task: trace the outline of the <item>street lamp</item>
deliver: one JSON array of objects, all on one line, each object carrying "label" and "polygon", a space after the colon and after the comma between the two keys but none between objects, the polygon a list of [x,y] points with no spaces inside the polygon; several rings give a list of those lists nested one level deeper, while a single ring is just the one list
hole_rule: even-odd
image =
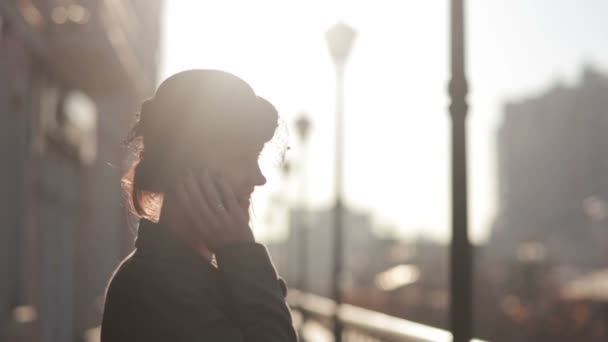
[{"label": "street lamp", "polygon": [[450,254],[450,268],[451,272],[450,291],[451,296],[450,315],[450,323],[454,342],[469,342],[472,337],[472,264],[471,246],[468,237],[468,222],[466,144],[466,116],[468,107],[466,99],[468,90],[464,65],[465,54],[464,45],[464,0],[451,0],[451,79],[449,83],[450,105],[449,109],[452,121],[452,238]]},{"label": "street lamp", "polygon": [[[291,225],[288,224],[288,238],[285,239],[283,243],[278,245],[279,252],[277,258],[280,265],[279,269],[286,273],[282,274],[286,277],[287,281],[291,281],[292,269],[290,261],[290,253],[288,253],[289,249],[291,229]],[[287,185],[290,176],[292,171],[292,164],[288,161],[284,161],[281,166],[281,173],[284,184]],[[281,196],[282,198],[281,203],[287,207],[283,207],[287,216],[288,220],[287,222],[289,223],[289,212],[290,208],[288,203],[289,203],[287,194],[284,190]],[[286,185],[283,189],[287,189]]]},{"label": "street lamp", "polygon": [[334,228],[333,271],[332,288],[333,296],[335,301],[334,324],[334,337],[337,342],[342,341],[342,325],[338,316],[338,309],[342,301],[342,279],[344,278],[342,268],[343,246],[343,230],[342,213],[343,205],[342,201],[343,163],[343,129],[344,65],[350,53],[353,42],[356,36],[355,30],[345,24],[340,22],[335,25],[327,31],[325,36],[328,44],[329,50],[335,65],[336,73],[336,102],[335,106],[336,116],[335,127],[336,125],[335,188]]},{"label": "street lamp", "polygon": [[299,197],[299,219],[297,223],[298,235],[298,252],[299,263],[298,268],[299,272],[298,276],[298,286],[301,291],[307,290],[308,262],[308,223],[307,225],[308,215],[305,192],[306,188],[306,180],[307,176],[306,169],[307,161],[306,154],[307,146],[311,125],[311,123],[306,113],[301,113],[295,123],[297,132],[301,145],[298,171],[300,172]]}]

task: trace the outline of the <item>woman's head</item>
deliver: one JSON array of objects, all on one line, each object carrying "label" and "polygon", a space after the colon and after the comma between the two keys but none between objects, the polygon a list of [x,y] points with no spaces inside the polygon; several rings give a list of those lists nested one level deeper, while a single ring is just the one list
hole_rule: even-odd
[{"label": "woman's head", "polygon": [[211,174],[221,175],[232,187],[243,208],[249,205],[249,198],[255,187],[264,184],[265,180],[258,166],[258,158],[265,143],[271,140],[277,127],[278,115],[274,106],[256,94],[248,84],[234,75],[218,70],[188,70],[174,75],[163,81],[152,98],[145,101],[142,105],[138,120],[127,141],[135,146],[139,153],[137,159],[123,180],[123,184],[128,192],[133,209],[139,216],[154,219],[158,219],[162,195],[174,188],[178,180],[189,170],[196,173],[206,168]]}]

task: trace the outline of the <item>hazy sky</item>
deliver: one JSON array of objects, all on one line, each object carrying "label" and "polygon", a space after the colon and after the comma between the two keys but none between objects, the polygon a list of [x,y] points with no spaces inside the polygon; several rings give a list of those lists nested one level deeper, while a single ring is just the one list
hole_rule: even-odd
[{"label": "hazy sky", "polygon": [[[446,90],[449,77],[448,1],[377,0],[373,1],[221,1],[167,0],[161,79],[175,72],[190,68],[217,68],[235,73],[250,83],[258,93],[275,104],[286,122],[291,125],[298,113],[306,110],[313,122],[307,167],[307,198],[311,207],[327,207],[332,201],[334,138],[334,68],[327,51],[324,32],[339,19],[356,28],[358,34],[346,69],[345,104],[345,193],[348,206],[369,212],[380,226],[393,226],[397,234],[406,237],[422,235],[443,241],[449,237],[450,199],[449,166],[449,121]],[[471,238],[482,242],[487,236],[496,212],[495,133],[500,121],[502,103],[508,100],[534,95],[558,81],[568,84],[577,83],[583,64],[592,64],[601,70],[608,70],[608,3],[604,0],[467,0],[467,71],[470,84],[469,143]],[[293,201],[298,191],[295,182],[285,184],[278,175],[270,172],[267,189],[257,192],[258,235],[272,239],[281,229],[280,225],[266,223],[267,198],[284,193]],[[296,161],[302,151],[292,128],[289,156]]]}]

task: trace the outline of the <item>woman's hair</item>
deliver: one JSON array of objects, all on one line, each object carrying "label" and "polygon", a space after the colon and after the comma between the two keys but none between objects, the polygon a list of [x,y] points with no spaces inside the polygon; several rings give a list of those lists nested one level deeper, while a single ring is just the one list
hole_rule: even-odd
[{"label": "woman's hair", "polygon": [[129,205],[133,213],[141,217],[157,221],[159,216],[164,193],[188,167],[195,167],[201,163],[200,144],[235,144],[239,146],[262,146],[272,138],[278,124],[278,114],[274,106],[264,99],[257,96],[251,87],[241,79],[229,73],[217,70],[188,70],[173,75],[161,83],[153,97],[143,102],[136,122],[126,140],[128,146],[134,148],[136,159],[123,177],[122,185],[126,192]]}]

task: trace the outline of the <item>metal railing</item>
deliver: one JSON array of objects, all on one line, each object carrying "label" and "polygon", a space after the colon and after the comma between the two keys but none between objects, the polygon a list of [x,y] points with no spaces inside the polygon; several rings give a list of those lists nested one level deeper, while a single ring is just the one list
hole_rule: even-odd
[{"label": "metal railing", "polygon": [[[347,304],[341,304],[337,314],[344,327],[343,341],[394,342],[447,342],[452,341],[452,335],[449,331],[414,322]],[[312,321],[331,331],[333,323],[335,304],[334,300],[312,294],[301,292],[297,290],[289,290],[288,301],[293,311],[300,315],[298,325],[302,326],[308,321]],[[474,342],[485,342],[478,339],[473,339]]]}]

